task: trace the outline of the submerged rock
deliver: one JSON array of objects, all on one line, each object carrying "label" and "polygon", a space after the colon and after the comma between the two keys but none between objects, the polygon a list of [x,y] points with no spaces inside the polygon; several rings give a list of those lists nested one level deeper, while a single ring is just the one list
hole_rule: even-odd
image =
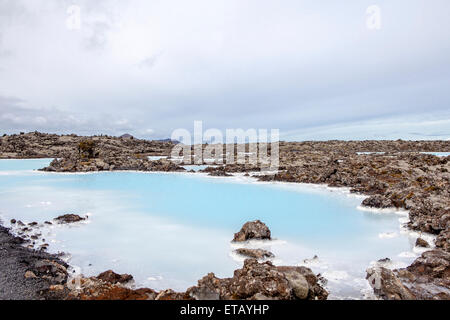
[{"label": "submerged rock", "polygon": [[253,239],[259,239],[264,240],[262,239],[271,240],[271,233],[268,227],[264,223],[259,220],[249,222],[245,223],[239,232],[234,234],[234,238],[233,241],[237,242],[241,242]]},{"label": "submerged rock", "polygon": [[273,258],[274,256],[275,255],[271,252],[266,250],[260,249],[256,249],[238,248],[240,249],[236,249],[235,252],[241,255],[256,259]]}]

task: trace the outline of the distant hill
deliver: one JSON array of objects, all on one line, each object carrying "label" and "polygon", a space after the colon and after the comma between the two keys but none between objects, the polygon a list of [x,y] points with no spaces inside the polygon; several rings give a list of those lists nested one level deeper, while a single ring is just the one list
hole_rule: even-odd
[{"label": "distant hill", "polygon": [[177,140],[173,140],[169,138],[165,138],[167,139],[160,139],[155,141],[164,142],[172,142],[174,144],[178,144],[181,142]]}]

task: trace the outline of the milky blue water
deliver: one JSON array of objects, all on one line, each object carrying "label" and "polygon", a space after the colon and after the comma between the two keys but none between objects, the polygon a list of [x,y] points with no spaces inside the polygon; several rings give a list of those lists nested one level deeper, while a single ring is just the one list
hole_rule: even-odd
[{"label": "milky blue water", "polygon": [[450,152],[423,152],[421,153],[434,155],[440,157],[445,157],[450,156]]},{"label": "milky blue water", "polygon": [[[397,266],[405,266],[419,253],[412,247],[416,237],[401,230],[399,220],[406,218],[396,213],[369,212],[356,209],[363,199],[340,191],[298,184],[260,183],[242,176],[227,178],[208,177],[202,174],[176,173],[111,172],[84,174],[43,173],[34,170],[48,165],[50,159],[33,160],[0,160],[0,216],[6,225],[11,218],[29,222],[36,221],[40,223],[66,213],[89,214],[88,223],[71,226],[57,225],[42,228],[43,237],[50,245],[49,252],[63,251],[70,254],[69,262],[87,276],[110,269],[135,275],[136,285],[159,289],[172,288],[178,290],[186,289],[210,271],[221,277],[231,277],[234,270],[242,265],[243,258],[232,253],[238,246],[229,242],[246,221],[260,219],[269,226],[276,241],[256,241],[245,245],[249,247],[261,247],[272,251],[276,256],[273,263],[289,265],[300,264],[309,266],[317,273],[321,273],[329,280],[327,286],[334,298],[352,297],[363,298],[368,288],[364,271],[373,261],[389,256]],[[307,263],[315,254],[319,259]]]},{"label": "milky blue water", "polygon": [[[423,154],[427,154],[434,155],[440,157],[445,157],[450,156],[450,152],[419,152]],[[383,154],[386,152],[357,152],[358,155],[362,155],[379,154]]]}]

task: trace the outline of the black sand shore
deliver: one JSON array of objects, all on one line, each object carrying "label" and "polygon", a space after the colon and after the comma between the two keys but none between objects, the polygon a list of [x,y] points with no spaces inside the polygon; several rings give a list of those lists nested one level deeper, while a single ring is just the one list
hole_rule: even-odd
[{"label": "black sand shore", "polygon": [[[58,299],[54,291],[49,290],[51,286],[60,284],[66,281],[68,274],[63,272],[67,265],[56,256],[45,252],[32,250],[23,246],[24,240],[11,234],[7,228],[0,226],[0,300],[37,300]],[[45,275],[40,277],[32,276],[38,274]]]}]

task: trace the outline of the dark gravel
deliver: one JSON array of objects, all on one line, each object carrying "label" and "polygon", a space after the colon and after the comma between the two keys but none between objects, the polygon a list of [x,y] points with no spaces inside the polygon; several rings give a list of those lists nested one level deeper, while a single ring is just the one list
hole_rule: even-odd
[{"label": "dark gravel", "polygon": [[60,296],[58,298],[53,292],[49,292],[49,288],[54,282],[50,279],[43,279],[42,277],[34,278],[25,278],[25,273],[29,270],[34,271],[33,269],[36,263],[43,260],[49,260],[54,261],[62,265],[66,266],[66,264],[60,260],[54,255],[25,248],[22,244],[24,240],[11,234],[7,228],[0,226],[0,300],[39,300],[64,298]]}]

